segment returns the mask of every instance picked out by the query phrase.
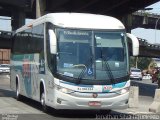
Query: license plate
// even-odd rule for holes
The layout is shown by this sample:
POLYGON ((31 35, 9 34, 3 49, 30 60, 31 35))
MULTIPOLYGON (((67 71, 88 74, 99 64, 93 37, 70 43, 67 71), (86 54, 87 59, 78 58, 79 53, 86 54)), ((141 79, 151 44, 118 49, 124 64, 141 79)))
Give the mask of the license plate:
POLYGON ((90 106, 101 106, 101 102, 97 101, 91 101, 87 104, 90 106))

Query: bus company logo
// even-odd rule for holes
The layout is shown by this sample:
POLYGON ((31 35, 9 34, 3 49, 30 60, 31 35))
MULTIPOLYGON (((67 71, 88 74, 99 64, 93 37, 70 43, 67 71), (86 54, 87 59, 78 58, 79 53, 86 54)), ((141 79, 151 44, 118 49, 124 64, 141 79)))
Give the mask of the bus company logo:
POLYGON ((98 94, 97 93, 93 93, 92 96, 93 98, 97 98, 98 96, 98 94))
POLYGON ((23 62, 23 69, 22 67, 23 71, 23 76, 26 77, 30 77, 30 67, 29 60, 28 59, 24 59, 23 62))
POLYGON ((112 86, 110 85, 107 86, 106 84, 104 87, 103 85, 103 91, 108 91, 112 90, 112 86))

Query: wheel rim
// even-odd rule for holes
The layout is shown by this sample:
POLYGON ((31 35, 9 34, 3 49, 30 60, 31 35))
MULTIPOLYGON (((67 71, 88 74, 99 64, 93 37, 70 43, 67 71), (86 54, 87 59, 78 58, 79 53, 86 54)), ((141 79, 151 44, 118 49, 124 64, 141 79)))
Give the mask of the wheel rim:
POLYGON ((41 98, 41 102, 42 106, 45 106, 45 98, 44 93, 42 93, 41 98))
POLYGON ((19 92, 18 85, 17 86, 16 92, 17 98, 19 96, 19 92))

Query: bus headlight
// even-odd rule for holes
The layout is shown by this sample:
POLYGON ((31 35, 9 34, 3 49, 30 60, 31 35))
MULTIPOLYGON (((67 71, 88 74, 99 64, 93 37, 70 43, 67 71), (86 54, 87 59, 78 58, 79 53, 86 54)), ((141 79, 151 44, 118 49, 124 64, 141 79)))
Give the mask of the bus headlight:
POLYGON ((64 93, 69 94, 74 92, 74 91, 67 88, 62 87, 60 86, 56 86, 57 90, 64 93))
POLYGON ((123 89, 121 90, 121 94, 126 94, 124 93, 128 92, 128 89, 124 88, 126 89, 123 89))
POLYGON ((74 91, 71 90, 66 88, 62 88, 58 90, 64 93, 70 93, 74 91))
POLYGON ((124 88, 115 92, 119 93, 117 94, 124 94, 130 91, 129 90, 130 87, 125 87, 127 88, 124 88))

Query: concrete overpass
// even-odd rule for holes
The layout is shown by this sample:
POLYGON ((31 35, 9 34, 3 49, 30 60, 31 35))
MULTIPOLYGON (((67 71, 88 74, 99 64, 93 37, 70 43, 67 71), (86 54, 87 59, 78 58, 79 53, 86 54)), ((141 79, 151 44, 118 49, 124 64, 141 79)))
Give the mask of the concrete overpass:
MULTIPOLYGON (((140 46, 140 52, 139 57, 150 57, 159 58, 160 56, 160 45, 151 44, 147 42, 147 40, 139 38, 138 37, 140 46)), ((12 38, 11 40, 13 34, 11 33, 13 32, 1 31, 0 32, 0 42, 1 40, 0 48, 5 49, 11 49, 12 42, 12 38)), ((132 47, 131 43, 127 43, 129 44, 129 48, 130 56, 132 56, 132 51, 131 53, 132 47)))
MULTIPOLYGON (((139 53, 139 57, 147 57, 156 58, 160 58, 160 44, 152 44, 147 42, 147 40, 139 38, 138 37, 140 46, 139 53)), ((129 50, 131 51, 131 46, 129 50)))
POLYGON ((25 18, 35 18, 47 13, 52 12, 83 12, 99 14, 110 15, 122 20, 122 19, 126 20, 126 16, 129 14, 152 4, 159 1, 160 0, 0 0, 0 16, 8 16, 12 17, 12 30, 14 30, 20 27, 25 24, 25 18))
POLYGON ((160 0, 0 0, 0 4, 1 8, 0 15, 3 16, 12 16, 12 13, 15 11, 21 10, 26 13, 27 18, 35 18, 36 16, 36 8, 39 7, 41 8, 41 13, 44 14, 50 12, 84 12, 109 15, 117 17, 121 17, 128 14, 143 8, 152 4, 159 1, 160 0), (39 4, 40 6, 37 5, 39 4))
POLYGON ((11 49, 12 42, 11 37, 12 39, 12 32, 6 31, 0 31, 0 49, 11 49))
POLYGON ((149 29, 147 28, 151 29, 155 29, 155 26, 157 22, 157 24, 156 29, 160 29, 160 19, 159 21, 160 17, 160 14, 149 13, 145 12, 135 12, 133 13, 132 14, 132 25, 131 29, 133 29, 139 27, 149 29))

